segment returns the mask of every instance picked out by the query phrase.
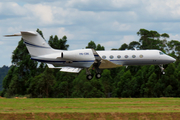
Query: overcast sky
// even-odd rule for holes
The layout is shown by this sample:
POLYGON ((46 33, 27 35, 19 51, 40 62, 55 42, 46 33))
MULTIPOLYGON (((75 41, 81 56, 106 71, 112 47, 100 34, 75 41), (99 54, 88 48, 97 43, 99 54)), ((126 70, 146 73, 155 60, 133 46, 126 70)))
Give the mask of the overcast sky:
POLYGON ((68 44, 70 45, 69 50, 85 48, 92 39, 96 44, 100 44, 104 46, 106 50, 110 50, 112 48, 118 48, 124 43, 128 44, 132 41, 138 41, 139 37, 136 33, 142 28, 149 30, 154 30, 160 33, 167 33, 171 36, 169 40, 180 40, 180 0, 12 0, 1 0, 0 3, 0 58, 0 67, 4 65, 11 65, 11 59, 12 53, 21 38, 19 37, 6 38, 2 35, 10 34, 19 33, 19 31, 34 31, 38 28, 43 31, 44 36, 47 41, 49 40, 49 36, 54 35, 58 35, 59 39, 66 35, 68 39, 68 44))

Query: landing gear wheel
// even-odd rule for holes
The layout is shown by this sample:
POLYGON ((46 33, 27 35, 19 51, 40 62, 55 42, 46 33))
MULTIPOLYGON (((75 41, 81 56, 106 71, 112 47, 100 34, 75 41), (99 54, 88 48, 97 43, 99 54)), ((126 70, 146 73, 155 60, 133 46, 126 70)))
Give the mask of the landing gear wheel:
POLYGON ((97 79, 100 79, 101 78, 101 74, 99 73, 97 73, 96 76, 97 79))
POLYGON ((164 69, 162 64, 160 65, 159 66, 163 75, 165 74, 164 69))
POLYGON ((93 78, 92 75, 87 75, 86 79, 87 78, 89 80, 91 80, 93 78))

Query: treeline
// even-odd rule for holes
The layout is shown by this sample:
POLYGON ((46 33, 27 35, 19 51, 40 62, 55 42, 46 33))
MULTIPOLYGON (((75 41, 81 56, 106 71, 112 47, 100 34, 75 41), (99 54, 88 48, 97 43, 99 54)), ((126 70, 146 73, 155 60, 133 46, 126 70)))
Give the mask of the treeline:
POLYGON ((8 71, 10 68, 10 67, 4 65, 3 67, 0 67, 0 91, 4 90, 3 89, 3 86, 2 85, 4 77, 7 75, 8 71))
MULTIPOLYGON (((170 36, 166 33, 161 34, 156 31, 151 31, 144 29, 140 29, 137 33, 140 37, 139 41, 133 41, 128 44, 125 43, 118 48, 111 49, 113 50, 124 50, 128 49, 131 50, 135 48, 138 49, 158 49, 171 56, 176 58, 176 62, 164 66, 166 74, 162 76, 161 71, 157 65, 137 66, 133 66, 123 67, 112 69, 107 69, 103 70, 102 77, 99 79, 94 78, 89 81, 86 78, 86 71, 82 70, 79 74, 75 74, 60 72, 56 69, 49 69, 45 64, 34 61, 30 59, 30 56, 21 38, 17 47, 13 52, 12 59, 12 66, 8 73, 3 81, 3 91, 1 92, 1 96, 9 97, 20 96, 33 97, 31 98, 40 97, 71 98, 80 98, 103 97, 180 97, 180 62, 179 58, 180 54, 180 42, 176 40, 166 41, 170 36)), ((63 36, 60 40, 57 36, 50 36, 48 43, 52 47, 56 49, 62 49, 67 50, 69 46, 66 44, 67 40, 67 36, 63 36)), ((87 48, 93 48, 96 50, 105 50, 104 46, 99 45, 101 44, 96 45, 93 41, 90 41, 86 47, 87 48)), ((38 29, 37 31, 43 36, 42 32, 38 29)), ((90 71, 95 75, 95 71, 90 71)))

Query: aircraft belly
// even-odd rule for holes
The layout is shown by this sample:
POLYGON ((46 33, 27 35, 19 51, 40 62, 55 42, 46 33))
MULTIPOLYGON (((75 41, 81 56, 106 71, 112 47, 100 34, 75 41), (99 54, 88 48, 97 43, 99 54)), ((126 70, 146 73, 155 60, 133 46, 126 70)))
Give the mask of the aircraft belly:
POLYGON ((118 60, 114 61, 116 60, 112 61, 110 62, 112 62, 119 65, 144 65, 155 64, 159 64, 159 62, 158 61, 154 62, 152 60, 146 59, 141 60, 143 59, 136 60, 138 59, 134 60, 118 60))
POLYGON ((142 59, 144 60, 129 61, 126 61, 122 64, 125 65, 156 65, 163 64, 167 64, 167 61, 157 60, 153 60, 149 59, 151 60, 147 59, 142 59))
POLYGON ((77 67, 84 68, 89 68, 94 62, 95 61, 91 62, 80 62, 66 63, 63 65, 67 66, 77 67))
POLYGON ((82 68, 87 68, 91 66, 94 62, 94 60, 82 60, 84 61, 80 60, 79 61, 75 60, 77 61, 64 60, 50 59, 41 59, 43 58, 39 59, 31 58, 33 60, 46 63, 55 65, 57 67, 64 66, 68 66, 82 68))

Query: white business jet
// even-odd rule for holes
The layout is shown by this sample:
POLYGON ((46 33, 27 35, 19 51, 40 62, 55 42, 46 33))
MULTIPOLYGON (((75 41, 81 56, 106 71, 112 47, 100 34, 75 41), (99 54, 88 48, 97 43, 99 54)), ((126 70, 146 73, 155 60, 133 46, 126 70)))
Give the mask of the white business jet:
POLYGON ((93 49, 83 49, 67 51, 68 50, 58 50, 51 48, 41 36, 36 32, 25 31, 21 31, 21 33, 12 35, 5 35, 6 37, 15 36, 22 36, 22 37, 27 48, 31 56, 31 59, 37 61, 47 63, 48 67, 51 68, 58 68, 62 70, 59 70, 65 72, 78 73, 84 68, 86 69, 87 79, 90 80, 93 78, 90 71, 91 69, 95 69, 96 71, 96 78, 101 78, 101 70, 103 69, 114 68, 123 66, 136 65, 159 65, 160 68, 163 74, 165 74, 163 66, 163 64, 166 64, 171 63, 176 61, 175 59, 165 54, 161 51, 157 50, 136 50, 112 51, 96 51, 93 49))

